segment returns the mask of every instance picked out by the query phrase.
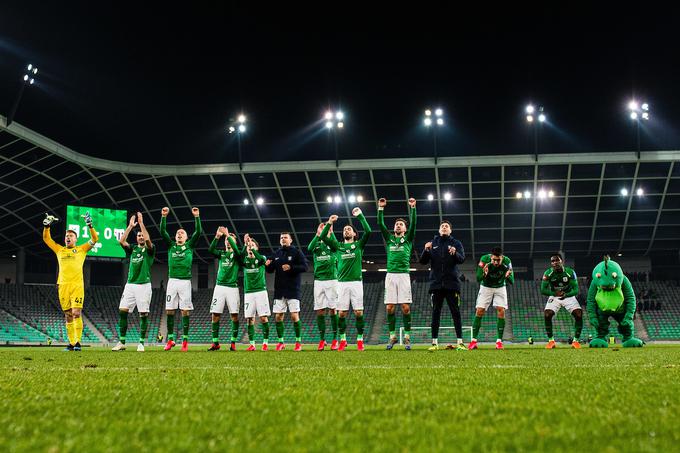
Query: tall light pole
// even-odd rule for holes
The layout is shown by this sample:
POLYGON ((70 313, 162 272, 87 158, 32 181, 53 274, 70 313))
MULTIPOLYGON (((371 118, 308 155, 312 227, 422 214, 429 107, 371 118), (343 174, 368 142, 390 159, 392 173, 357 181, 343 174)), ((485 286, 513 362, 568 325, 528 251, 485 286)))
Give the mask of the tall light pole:
POLYGON ((525 108, 526 120, 529 126, 533 128, 533 140, 535 161, 538 162, 539 142, 539 129, 547 119, 543 106, 534 107, 532 104, 528 104, 525 108))
POLYGON ((436 166, 438 162, 437 137, 437 130, 444 125, 443 110, 442 108, 437 108, 433 111, 429 108, 424 111, 423 124, 428 129, 432 129, 433 137, 433 148, 434 160, 436 166))
POLYGON ((324 118, 325 122, 324 126, 333 137, 335 158, 336 163, 336 167, 339 167, 339 151, 337 133, 338 130, 343 130, 345 125, 344 121, 345 119, 344 114, 341 110, 335 111, 329 110, 325 113, 324 118))
POLYGON ((639 103, 635 100, 631 100, 628 104, 629 116, 635 125, 637 158, 639 159, 641 155, 640 132, 640 121, 648 121, 650 118, 650 107, 647 102, 639 103))
POLYGON ((237 140, 238 155, 239 169, 242 170, 243 163, 242 154, 241 139, 241 135, 245 133, 247 129, 246 125, 247 119, 245 115, 242 113, 238 115, 236 120, 231 119, 228 129, 228 134, 236 134, 237 140))
POLYGON ((7 128, 12 123, 17 110, 23 95, 26 85, 33 85, 38 72, 38 68, 32 64, 28 64, 25 72, 22 78, 22 82, 19 91, 10 111, 7 117, 7 128))

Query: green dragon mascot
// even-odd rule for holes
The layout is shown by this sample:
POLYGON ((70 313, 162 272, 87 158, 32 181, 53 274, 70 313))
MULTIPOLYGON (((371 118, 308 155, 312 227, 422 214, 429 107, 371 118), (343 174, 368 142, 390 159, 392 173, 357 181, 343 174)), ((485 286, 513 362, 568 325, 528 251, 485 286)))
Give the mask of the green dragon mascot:
POLYGON ((592 327, 596 330, 596 337, 590 343, 590 347, 599 348, 608 348, 606 337, 609 332, 609 317, 613 318, 618 324, 618 331, 623 337, 623 347, 643 347, 643 342, 639 339, 634 337, 634 327, 633 318, 636 308, 636 301, 633 289, 629 280, 624 274, 619 264, 611 260, 609 256, 605 256, 603 261, 596 265, 592 272, 592 278, 587 297, 587 310, 592 327))

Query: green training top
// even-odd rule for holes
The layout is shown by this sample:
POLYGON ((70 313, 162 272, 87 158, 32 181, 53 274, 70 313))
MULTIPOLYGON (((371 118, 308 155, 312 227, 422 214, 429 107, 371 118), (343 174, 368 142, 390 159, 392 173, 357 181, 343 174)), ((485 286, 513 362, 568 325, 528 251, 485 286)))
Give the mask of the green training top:
POLYGON ((511 261, 507 256, 503 256, 502 263, 498 266, 494 266, 491 262, 491 254, 486 254, 481 257, 477 269, 477 281, 483 286, 490 288, 497 288, 504 287, 506 282, 514 283, 514 275, 513 271, 506 280, 505 275, 508 270, 512 271, 512 266, 511 261), (486 277, 484 275, 484 266, 488 264, 488 273, 486 277))
POLYGON ((322 281, 335 280, 337 279, 337 256, 326 243, 321 240, 316 234, 307 247, 308 251, 313 254, 314 272, 314 279, 322 281))
POLYGON ((134 247, 130 247, 124 248, 130 259, 128 278, 127 282, 134 284, 143 284, 150 283, 151 279, 150 272, 154 259, 155 253, 155 247, 151 247, 135 245, 134 247))
POLYGON ((262 291, 266 291, 265 267, 266 257, 265 257, 255 250, 252 251, 254 256, 250 258, 246 249, 244 248, 242 262, 243 262, 244 284, 244 293, 253 293, 262 291))
POLYGON ((362 225, 364 232, 359 240, 351 243, 338 242, 334 234, 329 237, 327 235, 331 224, 327 223, 321 234, 322 239, 330 248, 334 252, 338 252, 338 282, 362 281, 362 261, 363 251, 372 230, 362 213, 357 217, 362 225))
POLYGON ((564 266, 562 272, 558 272, 550 268, 545 271, 542 279, 541 288, 541 294, 548 296, 556 296, 557 291, 560 291, 564 293, 563 297, 570 297, 578 295, 578 282, 574 269, 564 266))
POLYGON ((227 240, 228 240, 232 250, 221 249, 216 248, 220 238, 215 237, 209 247, 208 252, 215 256, 219 259, 217 279, 216 280, 216 285, 230 287, 234 288, 238 287, 238 276, 241 265, 241 256, 237 248, 236 244, 230 235, 227 240))
POLYGON ((399 237, 389 231, 384 222, 384 209, 378 209, 378 225, 386 242, 387 260, 387 273, 409 273, 413 242, 415 234, 416 220, 416 208, 410 209, 410 218, 407 232, 403 237, 399 237))
POLYGON ((166 224, 166 217, 162 217, 160 225, 160 234, 168 246, 168 277, 177 279, 190 280, 192 275, 193 249, 194 249, 202 231, 200 217, 195 217, 195 230, 191 237, 184 244, 180 246, 176 244, 167 233, 166 224))

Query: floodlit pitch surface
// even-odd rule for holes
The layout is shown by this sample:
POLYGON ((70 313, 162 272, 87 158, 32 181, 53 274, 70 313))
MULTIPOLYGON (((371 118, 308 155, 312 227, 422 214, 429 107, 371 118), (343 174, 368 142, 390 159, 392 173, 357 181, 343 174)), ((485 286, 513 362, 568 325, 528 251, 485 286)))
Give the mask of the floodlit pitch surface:
POLYGON ((648 346, 641 349, 571 350, 565 345, 556 350, 545 350, 540 346, 520 346, 499 352, 487 346, 477 351, 387 351, 373 347, 361 354, 353 350, 317 353, 310 344, 304 352, 205 352, 203 347, 193 346, 188 353, 161 351, 159 347, 147 347, 146 353, 137 353, 132 344, 130 350, 118 354, 99 348, 87 348, 81 353, 65 353, 56 348, 0 348, 2 409, 0 413, 0 451, 15 451, 319 451, 677 451, 680 440, 680 346, 648 346))

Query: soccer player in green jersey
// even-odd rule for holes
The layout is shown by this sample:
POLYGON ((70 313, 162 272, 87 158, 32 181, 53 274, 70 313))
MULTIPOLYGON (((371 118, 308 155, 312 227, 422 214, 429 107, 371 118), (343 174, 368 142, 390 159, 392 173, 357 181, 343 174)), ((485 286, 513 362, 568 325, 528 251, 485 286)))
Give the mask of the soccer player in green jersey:
POLYGON ((142 214, 139 212, 130 218, 129 224, 119 242, 121 246, 125 251, 130 260, 128 277, 119 306, 119 341, 111 351, 121 351, 126 349, 126 338, 128 319, 128 313, 137 307, 140 318, 140 339, 137 348, 137 352, 143 352, 148 328, 148 318, 152 293, 150 271, 155 255, 155 248, 145 227, 142 214), (136 244, 133 248, 127 241, 129 234, 137 225, 141 229, 136 234, 136 244))
POLYGON ((241 260, 243 268, 244 280, 244 314, 247 321, 248 327, 249 346, 246 351, 255 351, 255 318, 257 315, 260 319, 263 338, 262 351, 268 351, 269 327, 269 323, 268 318, 271 314, 266 286, 265 269, 266 257, 259 253, 259 243, 247 234, 244 237, 244 243, 246 247, 242 254, 241 260))
POLYGON ((333 234, 328 235, 331 227, 338 219, 338 215, 331 215, 320 236, 330 248, 332 252, 337 253, 338 265, 338 301, 339 319, 338 326, 341 339, 337 351, 344 351, 347 345, 346 336, 346 319, 351 304, 356 319, 357 339, 357 350, 364 351, 363 330, 364 326, 363 305, 362 259, 365 246, 372 231, 360 208, 356 207, 352 210, 352 215, 358 218, 364 230, 360 239, 356 241, 357 233, 351 225, 346 225, 343 229, 343 242, 339 243, 333 234))
MULTIPOLYGON (((338 322, 338 316, 336 312, 338 297, 337 262, 337 256, 326 243, 321 240, 321 235, 326 224, 322 223, 318 226, 316 234, 309 244, 307 248, 313 257, 314 269, 314 309, 317 314, 317 321, 320 337, 320 341, 318 347, 318 351, 323 351, 326 345, 325 337, 326 327, 326 311, 330 313, 333 334, 331 350, 338 350, 337 332, 338 322)), ((332 226, 328 231, 328 235, 333 235, 332 226)))
POLYGON ((410 263, 416 224, 416 200, 411 198, 407 201, 410 209, 410 218, 407 230, 407 221, 401 218, 397 219, 394 226, 394 235, 389 232, 384 221, 384 210, 388 200, 381 197, 378 201, 378 213, 377 218, 379 227, 386 243, 387 259, 387 271, 385 283, 385 293, 384 302, 386 306, 388 326, 390 337, 386 348, 390 351, 397 342, 396 329, 396 310, 397 304, 401 305, 403 320, 405 349, 410 350, 411 317, 410 306, 412 298, 410 275, 410 263))
POLYGON ((541 293, 549 297, 544 311, 545 317, 545 326, 548 339, 547 349, 553 349, 557 346, 553 336, 553 325, 552 320, 556 313, 563 307, 573 316, 575 324, 575 335, 572 341, 572 348, 579 349, 581 346, 579 341, 583 325, 582 309, 576 297, 578 293, 578 283, 576 274, 572 268, 564 266, 562 255, 560 253, 556 253, 551 256, 551 268, 545 271, 542 279, 541 288, 541 293))
POLYGON ((166 291, 167 341, 164 350, 169 351, 175 346, 174 336, 175 338, 174 328, 175 312, 179 308, 182 314, 183 333, 181 350, 185 353, 188 349, 188 340, 190 312, 193 310, 191 281, 192 275, 192 267, 194 250, 202 231, 198 208, 192 208, 192 213, 195 219, 195 231, 189 239, 185 229, 177 229, 174 242, 167 232, 166 225, 169 208, 165 207, 162 210, 162 216, 160 226, 160 233, 168 247, 168 279, 166 291))
POLYGON ((241 256, 238 252, 234 234, 230 234, 225 227, 220 226, 207 251, 219 259, 218 272, 210 309, 212 325, 212 344, 208 351, 216 351, 220 349, 219 336, 220 319, 226 304, 231 317, 231 327, 230 350, 235 352, 239 329, 239 321, 238 317, 240 298, 238 286, 238 276, 241 265, 241 256), (225 250, 219 250, 217 244, 224 235, 225 250))
POLYGON ((508 307, 506 286, 506 282, 514 283, 514 276, 511 261, 508 257, 503 255, 501 247, 494 247, 490 254, 483 255, 480 259, 477 269, 477 280, 480 284, 476 305, 476 314, 473 324, 473 338, 467 349, 471 350, 478 349, 477 338, 485 312, 492 303, 497 312, 497 328, 498 334, 496 342, 496 349, 503 349, 502 337, 505 325, 505 311, 508 307))

